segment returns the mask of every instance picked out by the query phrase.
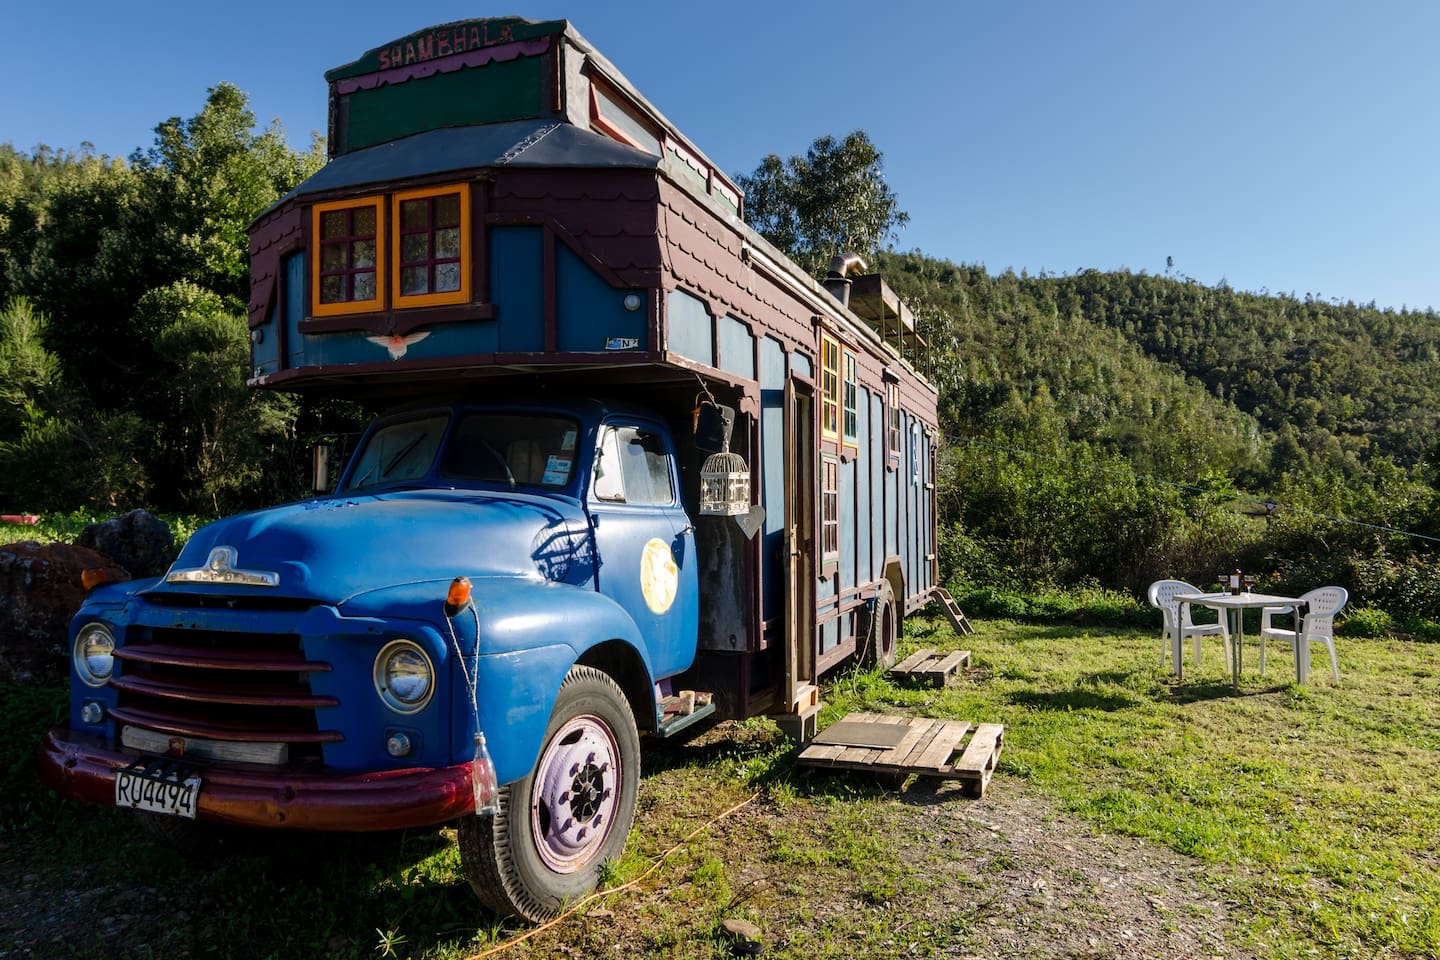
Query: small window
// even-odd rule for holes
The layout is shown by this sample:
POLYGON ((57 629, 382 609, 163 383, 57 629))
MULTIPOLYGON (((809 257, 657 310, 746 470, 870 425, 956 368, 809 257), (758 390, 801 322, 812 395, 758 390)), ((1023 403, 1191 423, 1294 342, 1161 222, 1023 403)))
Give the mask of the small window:
POLYGON ((902 413, 900 406, 899 389, 898 383, 891 382, 886 384, 886 401, 888 421, 888 442, 887 447, 890 466, 895 467, 899 466, 903 436, 902 413))
POLYGON ((644 505, 671 505, 674 501, 670 457, 660 434, 633 426, 607 427, 603 429, 597 452, 594 473, 594 496, 599 500, 644 505))
POLYGON ((822 559, 828 561, 838 558, 840 537, 839 500, 839 464, 837 458, 825 454, 822 458, 822 522, 821 527, 822 559))
POLYGON ((846 349, 843 353, 843 441, 845 445, 854 446, 858 445, 858 363, 856 354, 846 349))
POLYGON ((594 126, 614 139, 643 150, 653 155, 660 155, 660 141, 647 122, 643 121, 615 95, 601 84, 591 82, 591 117, 594 126))
POLYGON ((311 307, 314 317, 382 310, 384 301, 384 275, 378 265, 378 258, 384 246, 384 226, 381 214, 381 199, 377 197, 363 200, 317 204, 313 209, 313 237, 318 253, 313 262, 311 307))
POLYGON ((821 357, 822 375, 821 423, 822 435, 827 438, 839 438, 839 396, 840 348, 837 342, 827 337, 822 337, 821 357))
POLYGON ((402 308, 467 302, 469 298, 469 195, 467 189, 451 186, 434 189, 399 193, 394 196, 394 221, 393 282, 396 306, 402 308))

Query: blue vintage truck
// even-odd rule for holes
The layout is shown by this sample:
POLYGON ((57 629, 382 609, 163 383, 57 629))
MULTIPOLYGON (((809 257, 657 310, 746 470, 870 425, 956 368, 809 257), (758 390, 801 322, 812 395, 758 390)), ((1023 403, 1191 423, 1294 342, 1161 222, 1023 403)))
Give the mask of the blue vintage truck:
POLYGON ((450 23, 401 37, 330 73, 330 162, 251 225, 251 385, 353 398, 388 409, 364 433, 331 493, 214 522, 193 535, 165 577, 97 586, 73 621, 71 718, 40 746, 44 778, 63 795, 133 809, 164 834, 206 826, 362 832, 458 822, 465 871, 481 900, 498 911, 539 920, 593 887, 603 862, 621 852, 633 818, 639 781, 639 736, 672 736, 712 720, 769 714, 800 739, 813 732, 820 674, 855 655, 892 660, 902 619, 935 590, 935 392, 913 366, 923 346, 909 312, 877 275, 850 276, 856 258, 839 257, 818 283, 743 224, 741 192, 568 23, 501 18, 450 23))

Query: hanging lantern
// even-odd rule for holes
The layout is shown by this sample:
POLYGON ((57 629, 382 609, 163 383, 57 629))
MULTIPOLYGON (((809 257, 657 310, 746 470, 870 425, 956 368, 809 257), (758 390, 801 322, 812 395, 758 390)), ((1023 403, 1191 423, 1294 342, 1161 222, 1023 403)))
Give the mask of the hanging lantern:
POLYGON ((749 469, 743 457, 738 454, 729 452, 720 452, 709 455, 702 467, 700 477, 700 515, 731 516, 745 514, 750 510, 751 483, 749 469))

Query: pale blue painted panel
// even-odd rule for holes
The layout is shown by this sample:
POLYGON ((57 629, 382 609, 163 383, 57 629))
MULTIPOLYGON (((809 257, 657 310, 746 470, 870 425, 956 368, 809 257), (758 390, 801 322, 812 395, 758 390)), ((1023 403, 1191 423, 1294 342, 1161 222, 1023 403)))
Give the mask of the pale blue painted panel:
POLYGON ((725 371, 750 380, 755 380, 755 362, 754 358, 755 340, 748 327, 734 318, 727 315, 720 318, 718 325, 718 334, 720 355, 718 366, 725 371))
POLYGON ((784 388, 786 380, 786 359, 782 344, 766 336, 760 343, 761 429, 761 503, 765 510, 762 546, 762 615, 766 620, 783 614, 784 583, 787 567, 784 555, 785 488, 784 479, 785 447, 784 422, 784 388))
POLYGON ((712 318, 704 301, 682 290, 675 290, 668 295, 666 308, 667 320, 667 344, 668 350, 681 356, 714 367, 712 332, 712 318))

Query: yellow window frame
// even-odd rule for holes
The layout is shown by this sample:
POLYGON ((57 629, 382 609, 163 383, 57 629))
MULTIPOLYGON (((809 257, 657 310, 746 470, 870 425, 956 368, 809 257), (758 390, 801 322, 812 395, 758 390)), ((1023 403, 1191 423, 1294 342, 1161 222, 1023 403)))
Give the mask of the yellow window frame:
POLYGON ((467 184, 452 184, 436 187, 412 190, 394 193, 391 202, 393 237, 389 251, 391 262, 390 276, 396 308, 425 307, 469 302, 471 295, 471 278, 472 268, 470 254, 471 223, 470 218, 470 191, 467 184), (459 238, 459 262, 460 284, 458 290, 405 296, 401 294, 401 246, 403 237, 400 214, 401 204, 406 201, 428 198, 458 193, 460 203, 459 238))
POLYGON ((822 437, 830 439, 838 439, 840 430, 839 417, 840 400, 839 391, 840 369, 840 346, 838 341, 822 334, 821 357, 821 423, 822 437))
POLYGON ((367 197, 318 203, 312 207, 312 233, 313 253, 310 266, 311 291, 310 302, 312 316, 320 317, 377 312, 384 309, 386 272, 383 267, 383 258, 386 250, 383 194, 367 197), (358 210, 366 207, 373 208, 375 215, 375 298, 365 300, 350 300, 328 303, 321 303, 322 232, 321 225, 324 214, 337 210, 358 210))

